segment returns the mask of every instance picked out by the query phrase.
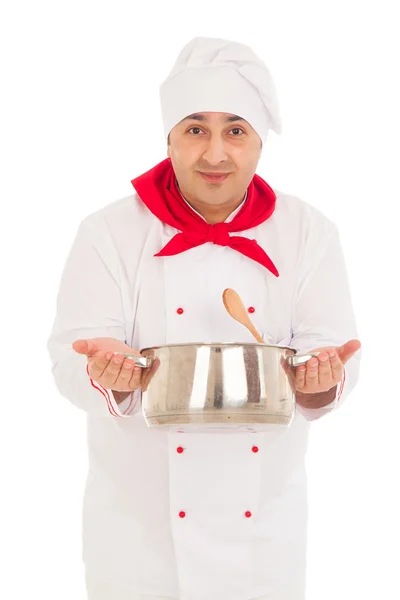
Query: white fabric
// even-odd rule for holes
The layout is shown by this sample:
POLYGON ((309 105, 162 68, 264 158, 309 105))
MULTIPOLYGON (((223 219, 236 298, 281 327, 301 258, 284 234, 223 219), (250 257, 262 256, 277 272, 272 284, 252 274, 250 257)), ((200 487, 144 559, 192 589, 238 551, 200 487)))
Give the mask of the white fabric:
POLYGON ((225 431, 179 432, 177 428, 147 428, 141 413, 140 400, 131 406, 132 411, 123 418, 111 415, 102 391, 93 388, 86 372, 86 358, 73 352, 71 345, 75 339, 109 336, 127 342, 134 350, 167 343, 253 341, 249 332, 228 315, 222 304, 222 291, 229 286, 237 290, 247 307, 254 306, 253 321, 266 340, 306 352, 318 347, 341 344, 357 336, 345 268, 336 226, 318 211, 299 199, 275 190, 278 205, 272 217, 256 228, 240 234, 257 240, 277 266, 281 276, 277 279, 265 268, 232 249, 208 243, 172 257, 153 257, 178 231, 156 219, 134 195, 119 200, 87 217, 81 224, 66 263, 60 286, 55 323, 48 343, 56 385, 63 396, 87 413, 89 468, 84 501, 83 556, 87 573, 137 594, 184 600, 248 600, 265 596, 271 600, 304 600, 306 566, 307 491, 304 461, 311 421, 342 403, 358 379, 359 353, 348 363, 342 398, 325 410, 298 410, 290 427, 271 426, 251 433, 239 430, 225 431), (186 449, 181 455, 176 451, 178 444, 186 449), (254 444, 260 448, 258 454, 250 451, 254 444), (182 509, 187 513, 184 519, 177 516, 182 509), (250 509, 251 519, 243 516, 250 509))
MULTIPOLYGON (((86 577, 87 583, 87 589, 88 593, 87 600, 180 600, 164 596, 143 594, 137 594, 128 590, 115 585, 110 584, 99 579, 91 579, 90 577, 86 577)), ((253 600, 299 600, 298 591, 292 589, 286 588, 279 596, 275 595, 273 597, 270 595, 252 599, 253 600)))
POLYGON ((87 600, 179 600, 164 596, 143 594, 138 594, 127 589, 121 588, 120 586, 107 583, 100 579, 93 579, 89 577, 86 577, 87 595, 87 600))
MULTIPOLYGON (((158 596, 143 594, 137 594, 128 590, 115 585, 110 584, 99 579, 93 579, 87 576, 86 579, 88 595, 86 600, 180 600, 164 596, 158 596)), ((271 597, 270 595, 261 597, 253 600, 298 600, 298 595, 292 591, 290 596, 290 590, 286 589, 282 595, 271 597)))
POLYGON ((247 46, 236 42, 215 38, 196 37, 182 49, 172 70, 160 88, 160 95, 165 137, 167 137, 173 127, 188 115, 198 112, 223 112, 235 114, 247 120, 258 134, 263 142, 267 139, 268 129, 273 129, 277 134, 281 133, 282 128, 275 85, 271 75, 263 61, 247 46))

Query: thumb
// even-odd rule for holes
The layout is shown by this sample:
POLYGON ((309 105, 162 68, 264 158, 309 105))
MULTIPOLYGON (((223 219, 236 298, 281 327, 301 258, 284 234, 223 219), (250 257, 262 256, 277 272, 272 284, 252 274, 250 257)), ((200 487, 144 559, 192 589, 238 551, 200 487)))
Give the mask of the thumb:
POLYGON ((90 340, 77 340, 73 342, 72 347, 77 353, 82 354, 89 356, 90 356, 94 349, 94 343, 90 340))
POLYGON ((349 341, 339 348, 337 350, 339 357, 343 364, 346 364, 355 353, 360 349, 361 345, 360 340, 354 339, 349 341))

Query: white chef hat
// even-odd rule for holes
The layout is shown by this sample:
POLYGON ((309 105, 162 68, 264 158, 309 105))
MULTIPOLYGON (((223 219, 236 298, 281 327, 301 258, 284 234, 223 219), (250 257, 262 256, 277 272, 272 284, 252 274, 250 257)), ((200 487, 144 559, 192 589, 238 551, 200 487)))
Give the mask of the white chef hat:
POLYGON ((263 61, 247 46, 236 42, 214 38, 197 37, 192 40, 182 49, 172 70, 160 88, 160 95, 165 137, 167 138, 172 128, 188 115, 200 112, 224 112, 237 115, 248 121, 264 143, 269 129, 273 129, 277 134, 281 134, 281 122, 275 85, 271 75, 263 61))

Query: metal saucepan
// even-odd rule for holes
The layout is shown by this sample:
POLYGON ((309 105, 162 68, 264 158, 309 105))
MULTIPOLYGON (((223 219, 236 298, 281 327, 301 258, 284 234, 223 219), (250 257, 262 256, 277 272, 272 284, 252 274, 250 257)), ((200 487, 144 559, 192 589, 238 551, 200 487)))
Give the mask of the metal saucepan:
POLYGON ((152 378, 142 397, 142 410, 147 426, 194 424, 271 424, 290 425, 295 411, 295 396, 283 366, 284 361, 292 367, 302 364, 319 353, 298 355, 296 350, 290 347, 253 343, 190 343, 166 345, 143 349, 140 356, 124 354, 134 360, 137 365, 152 371, 152 378))

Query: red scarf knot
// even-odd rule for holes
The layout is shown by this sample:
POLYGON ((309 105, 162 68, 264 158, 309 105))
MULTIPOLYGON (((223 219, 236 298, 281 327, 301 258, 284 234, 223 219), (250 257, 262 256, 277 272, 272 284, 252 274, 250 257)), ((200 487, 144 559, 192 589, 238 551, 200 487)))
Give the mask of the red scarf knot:
POLYGON ((222 246, 230 246, 230 237, 228 231, 228 224, 224 223, 219 223, 208 226, 208 229, 206 241, 222 246))
POLYGON ((170 158, 163 161, 147 172, 131 181, 139 197, 147 207, 159 220, 182 232, 175 235, 155 256, 172 256, 208 242, 222 246, 229 247, 262 265, 278 278, 279 274, 273 262, 256 240, 229 234, 253 229, 271 217, 275 209, 276 195, 270 186, 259 175, 254 175, 247 189, 247 197, 242 207, 230 222, 209 224, 190 207, 181 195, 170 158))

